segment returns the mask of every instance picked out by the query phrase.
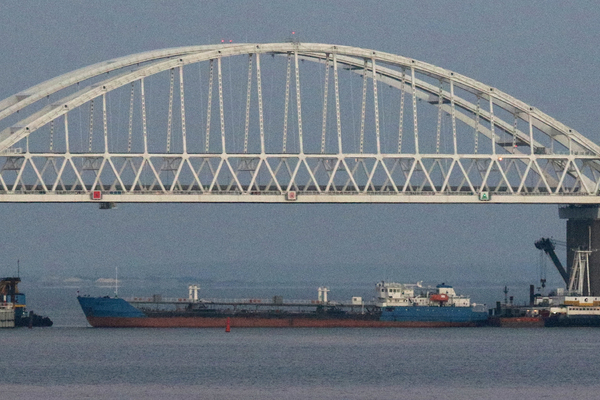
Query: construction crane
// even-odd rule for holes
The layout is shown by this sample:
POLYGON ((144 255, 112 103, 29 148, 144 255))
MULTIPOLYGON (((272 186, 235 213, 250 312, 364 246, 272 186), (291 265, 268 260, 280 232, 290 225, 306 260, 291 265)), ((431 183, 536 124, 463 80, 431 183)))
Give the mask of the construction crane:
POLYGON ((535 242, 535 247, 540 250, 543 250, 550 258, 554 264, 563 279, 568 286, 569 283, 569 276, 567 272, 558 258, 555 252, 556 244, 564 244, 551 238, 541 238, 535 242))

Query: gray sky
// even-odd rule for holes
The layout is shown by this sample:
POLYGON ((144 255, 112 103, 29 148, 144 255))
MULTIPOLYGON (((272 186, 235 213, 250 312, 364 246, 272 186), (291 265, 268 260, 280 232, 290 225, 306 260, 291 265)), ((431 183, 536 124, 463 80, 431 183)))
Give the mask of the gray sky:
MULTIPOLYGON (((537 281, 538 254, 532 243, 541 236, 565 237, 565 222, 558 219, 557 206, 429 205, 122 205, 114 211, 99 211, 96 205, 42 204, 0 204, 2 229, 0 275, 10 274, 20 258, 24 276, 77 275, 96 277, 112 275, 116 265, 126 275, 183 275, 217 279, 351 281, 386 279, 404 280, 490 280, 498 283, 518 279, 537 281)), ((280 42, 296 31, 302 41, 350 45, 399 54, 447 68, 496 87, 540 109, 600 144, 600 133, 596 126, 600 105, 598 67, 600 56, 600 9, 596 1, 457 1, 164 1, 133 0, 127 1, 3 1, 0 5, 0 99, 56 76, 99 61, 153 49, 215 43, 226 37, 238 42, 280 42)), ((559 282, 558 274, 551 269, 548 276, 559 282)))

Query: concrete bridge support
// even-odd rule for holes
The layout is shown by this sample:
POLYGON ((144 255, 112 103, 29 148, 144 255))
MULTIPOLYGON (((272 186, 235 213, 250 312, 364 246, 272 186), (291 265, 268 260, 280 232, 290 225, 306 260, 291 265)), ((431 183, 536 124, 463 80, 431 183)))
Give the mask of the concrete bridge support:
POLYGON ((570 275, 573 264, 576 249, 592 250, 589 260, 590 293, 587 293, 587 279, 584 285, 585 289, 583 295, 591 295, 596 296, 600 295, 600 206, 596 205, 584 206, 577 206, 573 205, 559 209, 559 217, 562 219, 567 219, 567 271, 570 275))

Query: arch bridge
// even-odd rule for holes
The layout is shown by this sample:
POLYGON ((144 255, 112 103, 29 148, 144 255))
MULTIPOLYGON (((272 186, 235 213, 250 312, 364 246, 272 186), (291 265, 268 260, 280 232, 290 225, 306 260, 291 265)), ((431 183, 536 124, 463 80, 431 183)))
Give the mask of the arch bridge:
POLYGON ((597 204, 600 181, 600 147, 579 133, 537 109, 501 91, 460 74, 410 58, 361 48, 323 44, 293 42, 264 44, 227 44, 174 48, 121 57, 64 74, 0 101, 0 202, 222 202, 401 203, 524 203, 597 204))

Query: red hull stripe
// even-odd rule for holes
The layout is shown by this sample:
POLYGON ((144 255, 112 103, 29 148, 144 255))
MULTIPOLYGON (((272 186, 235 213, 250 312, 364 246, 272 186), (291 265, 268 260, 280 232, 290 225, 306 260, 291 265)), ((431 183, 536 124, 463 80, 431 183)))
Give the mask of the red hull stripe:
MULTIPOLYGON (((365 327, 369 328, 378 327, 470 327, 481 325, 474 322, 432 322, 412 321, 408 322, 392 321, 373 321, 359 320, 291 318, 287 319, 230 317, 230 328, 277 327, 319 328, 350 327, 365 327)), ((137 327, 160 328, 225 328, 227 324, 227 318, 202 318, 180 317, 158 318, 131 318, 109 317, 87 317, 89 324, 94 327, 137 327)))

